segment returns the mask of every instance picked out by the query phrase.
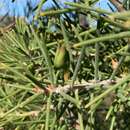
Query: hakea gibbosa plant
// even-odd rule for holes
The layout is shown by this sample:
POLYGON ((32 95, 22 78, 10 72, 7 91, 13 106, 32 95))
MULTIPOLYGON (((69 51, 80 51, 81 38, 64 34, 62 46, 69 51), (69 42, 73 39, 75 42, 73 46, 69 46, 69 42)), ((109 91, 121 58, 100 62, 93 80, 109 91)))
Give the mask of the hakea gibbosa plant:
MULTIPOLYGON (((106 129, 111 130, 129 130, 130 128, 129 110, 130 104, 129 92, 130 80, 130 57, 130 21, 129 17, 130 13, 129 8, 129 0, 124 0, 120 1, 116 0, 109 0, 108 6, 112 11, 105 10, 94 6, 98 1, 93 0, 89 1, 82 1, 74 2, 68 0, 64 2, 55 0, 53 1, 57 6, 54 8, 50 8, 47 10, 42 10, 42 6, 49 1, 41 0, 33 10, 30 2, 27 4, 28 10, 26 17, 23 18, 16 16, 5 15, 0 17, 0 25, 1 29, 0 42, 0 129, 3 130, 24 130, 22 129, 31 130, 96 130, 102 130, 106 129), (68 8, 65 8, 58 6, 60 2, 68 8), (28 19, 30 15, 34 17, 29 21, 28 19), (73 19, 69 17, 73 15, 73 19)), ((13 4, 18 1, 12 0, 13 4)))

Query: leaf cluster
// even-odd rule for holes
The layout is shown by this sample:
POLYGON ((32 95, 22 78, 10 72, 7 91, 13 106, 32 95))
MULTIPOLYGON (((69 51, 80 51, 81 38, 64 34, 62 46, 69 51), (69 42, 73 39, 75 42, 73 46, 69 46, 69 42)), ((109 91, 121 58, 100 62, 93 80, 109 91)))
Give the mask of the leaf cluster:
MULTIPOLYGON (((111 13, 105 10, 92 8, 95 1, 80 3, 82 4, 65 2, 74 8, 70 9, 64 9, 49 11, 37 14, 36 20, 37 24, 33 23, 29 25, 22 19, 18 19, 16 22, 16 26, 10 31, 2 34, 0 41, 0 129, 7 130, 25 130, 23 129, 32 130, 80 130, 94 130, 98 129, 121 130, 121 129, 128 130, 130 129, 129 109, 130 105, 129 90, 130 82, 129 67, 130 35, 129 12, 129 0, 124 0, 123 7, 127 10, 124 12, 113 12, 111 13), (76 11, 77 14, 84 14, 90 25, 91 21, 95 21, 95 23, 86 30, 80 26, 79 21, 71 22, 67 20, 61 20, 60 17, 64 12, 76 11), (62 86, 63 90, 67 84, 71 86, 68 91, 54 91, 62 86), (82 87, 83 84, 91 83, 91 88, 82 87), (46 15, 48 19, 47 24, 41 17, 46 15), (75 84, 79 86, 75 90, 74 88, 75 84), (104 80, 104 85, 99 84, 104 80)), ((40 10, 40 4, 38 9, 40 10)))

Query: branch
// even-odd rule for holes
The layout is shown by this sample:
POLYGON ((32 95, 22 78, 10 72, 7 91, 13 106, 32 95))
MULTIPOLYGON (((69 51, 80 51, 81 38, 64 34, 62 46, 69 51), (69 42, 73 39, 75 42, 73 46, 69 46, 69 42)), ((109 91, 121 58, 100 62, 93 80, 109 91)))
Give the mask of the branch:
POLYGON ((60 86, 56 88, 54 88, 52 92, 55 93, 59 93, 63 92, 66 93, 70 91, 75 91, 76 89, 80 90, 84 90, 82 89, 89 91, 91 89, 93 89, 98 86, 99 87, 104 88, 102 89, 107 89, 111 84, 115 84, 117 81, 104 80, 102 81, 97 82, 94 80, 92 80, 92 81, 81 84, 76 84, 72 86, 70 85, 60 86))
POLYGON ((7 26, 2 28, 0 28, 0 32, 4 33, 5 32, 10 31, 15 25, 15 21, 11 23, 7 26))
POLYGON ((121 3, 117 0, 109 0, 117 9, 119 12, 125 11, 125 8, 124 8, 122 3, 121 3))
POLYGON ((58 87, 49 86, 45 89, 47 90, 44 90, 41 88, 37 86, 38 87, 33 88, 32 92, 33 91, 37 93, 47 93, 45 94, 52 93, 58 93, 56 94, 60 93, 59 94, 63 92, 66 93, 70 91, 75 91, 76 89, 81 90, 85 90, 89 91, 90 89, 94 89, 95 87, 99 87, 103 89, 106 89, 110 87, 108 86, 115 84, 119 82, 122 78, 118 78, 118 79, 114 81, 115 80, 105 80, 96 82, 95 80, 92 80, 88 82, 80 84, 76 84, 72 86, 71 85, 67 85, 63 86, 59 85, 58 87))

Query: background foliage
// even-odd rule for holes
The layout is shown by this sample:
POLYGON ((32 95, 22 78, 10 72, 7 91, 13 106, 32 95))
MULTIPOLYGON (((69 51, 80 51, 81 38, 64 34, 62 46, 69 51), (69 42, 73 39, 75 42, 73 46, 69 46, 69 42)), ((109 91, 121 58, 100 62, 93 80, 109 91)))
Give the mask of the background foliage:
MULTIPOLYGON (((130 130, 130 124, 129 113, 130 101, 129 94, 130 90, 129 85, 130 78, 129 71, 129 55, 130 57, 129 48, 130 27, 129 10, 130 0, 125 0, 120 2, 116 0, 110 0, 119 12, 110 12, 100 9, 93 9, 93 4, 98 1, 93 0, 82 3, 65 3, 71 5, 71 9, 65 9, 53 10, 40 13, 38 12, 36 16, 37 25, 34 20, 31 25, 27 23, 22 19, 17 19, 16 22, 15 27, 9 31, 1 30, 0 49, 0 129, 3 130, 25 130, 23 129, 32 130, 101 130, 107 129, 112 130, 130 130), (72 11, 76 11, 77 15, 83 13, 91 25, 91 21, 95 21, 96 24, 87 28, 87 29, 80 26, 78 18, 73 22, 71 22, 67 19, 62 21, 60 15, 66 12, 70 12, 72 11), (47 16, 48 20, 47 22, 44 21, 43 17, 47 16)), ((38 8, 40 11, 40 4, 38 8)))

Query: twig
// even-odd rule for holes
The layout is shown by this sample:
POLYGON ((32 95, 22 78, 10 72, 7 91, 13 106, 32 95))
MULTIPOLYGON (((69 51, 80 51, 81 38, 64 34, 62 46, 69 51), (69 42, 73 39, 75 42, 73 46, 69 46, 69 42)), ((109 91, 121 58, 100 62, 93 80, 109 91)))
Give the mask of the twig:
POLYGON ((59 86, 58 87, 53 89, 52 92, 55 93, 59 93, 63 92, 66 93, 70 91, 75 91, 73 90, 79 89, 80 90, 85 89, 89 91, 90 89, 94 89, 96 86, 100 87, 104 89, 106 89, 110 86, 109 85, 117 83, 119 80, 118 78, 118 81, 102 80, 104 81, 95 82, 95 80, 92 80, 92 81, 81 84, 77 84, 73 85, 73 88, 71 85, 59 86))
POLYGON ((0 33, 2 34, 6 32, 11 30, 13 27, 14 29, 15 23, 16 25, 15 21, 11 23, 8 25, 8 26, 0 28, 0 33))
POLYGON ((95 87, 99 87, 103 89, 105 89, 109 88, 110 85, 113 85, 117 83, 123 79, 121 78, 117 78, 116 80, 112 80, 106 79, 108 80, 98 81, 98 82, 94 80, 91 80, 91 81, 79 84, 74 84, 73 86, 69 84, 64 86, 59 85, 58 87, 49 86, 45 89, 47 90, 45 91, 41 88, 37 86, 36 89, 39 91, 35 91, 33 87, 33 90, 34 92, 39 93, 48 93, 46 94, 51 93, 58 93, 56 94, 60 93, 58 94, 62 93, 66 93, 70 91, 75 91, 76 89, 81 90, 85 90, 89 91, 90 89, 94 89, 95 87))
POLYGON ((125 11, 125 8, 123 7, 123 3, 122 5, 118 0, 109 0, 117 9, 119 12, 125 11))

